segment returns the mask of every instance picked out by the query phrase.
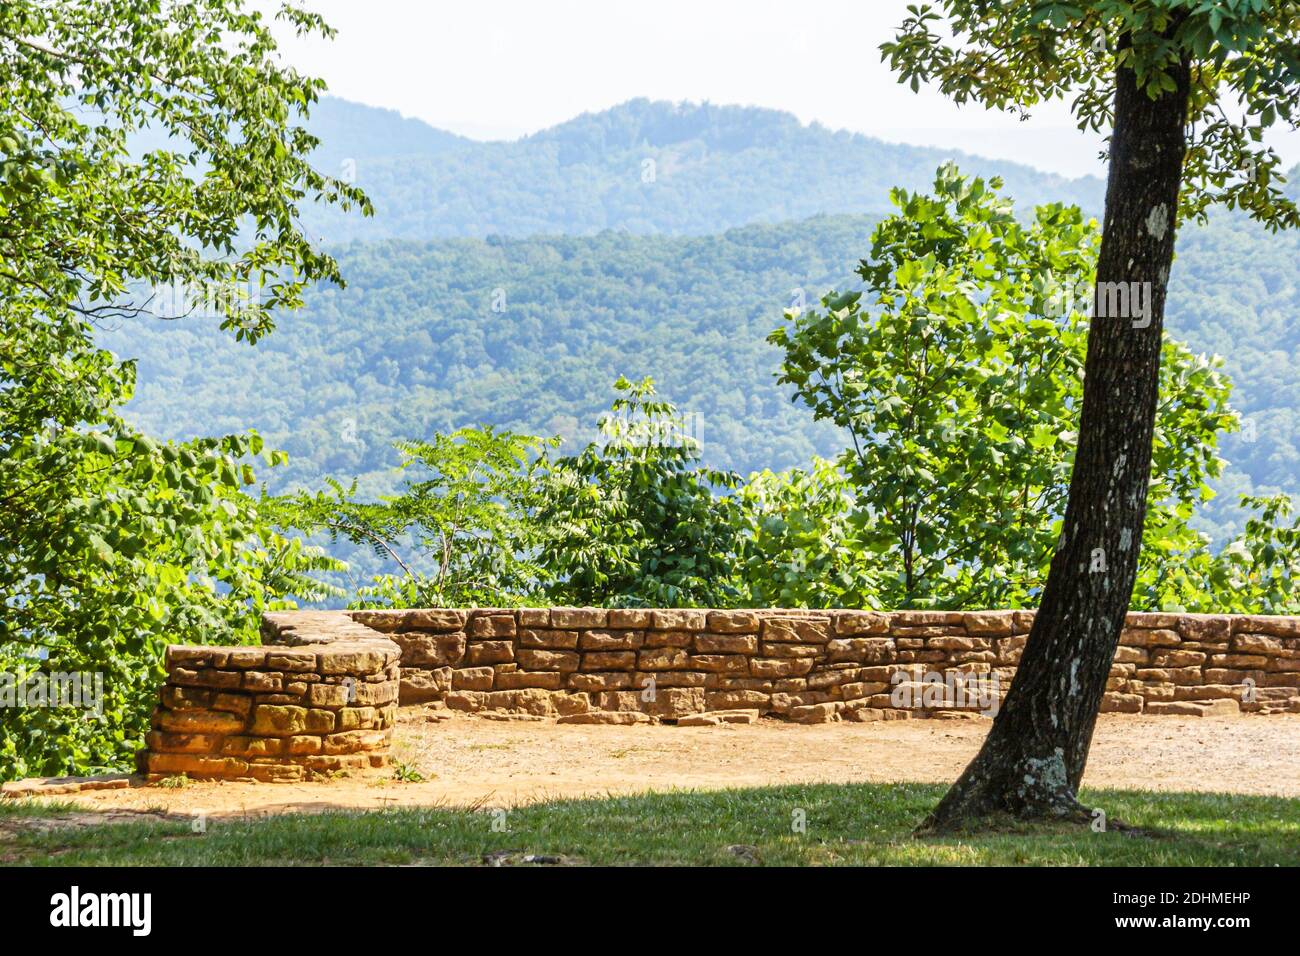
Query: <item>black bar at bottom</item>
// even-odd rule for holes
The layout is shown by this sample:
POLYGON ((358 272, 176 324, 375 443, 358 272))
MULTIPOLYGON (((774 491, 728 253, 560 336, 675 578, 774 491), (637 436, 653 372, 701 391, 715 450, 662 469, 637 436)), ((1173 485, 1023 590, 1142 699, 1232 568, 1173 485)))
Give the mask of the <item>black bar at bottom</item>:
POLYGON ((910 948, 936 936, 972 943, 1008 939, 1035 926, 1074 939, 1196 933, 1230 942, 1259 929, 1276 932, 1294 927, 1294 869, 968 868, 714 869, 528 867, 504 868, 9 869, 0 871, 0 907, 8 939, 42 936, 114 939, 133 944, 189 942, 295 944, 312 939, 340 948, 352 940, 379 951, 413 932, 435 947, 459 934, 485 932, 505 945, 510 939, 610 945, 616 940, 679 935, 683 943, 720 935, 730 943, 748 937, 770 945, 786 929, 813 945, 810 935, 865 945, 891 938, 910 948))

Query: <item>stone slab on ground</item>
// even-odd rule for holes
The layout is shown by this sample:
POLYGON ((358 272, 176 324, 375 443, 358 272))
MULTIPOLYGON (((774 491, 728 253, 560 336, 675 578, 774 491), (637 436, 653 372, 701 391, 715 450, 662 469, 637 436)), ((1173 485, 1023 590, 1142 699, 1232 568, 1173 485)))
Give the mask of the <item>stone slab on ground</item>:
POLYGON ((1241 709, 1238 701, 1225 699, 1202 701, 1152 701, 1147 703, 1146 708, 1147 712, 1154 715, 1174 715, 1196 717, 1232 717, 1241 715, 1241 709))
POLYGON ((677 726, 683 727, 694 726, 717 726, 725 724, 753 724, 759 719, 759 711, 755 709, 733 709, 704 712, 698 714, 688 715, 677 719, 677 726))
POLYGON ((615 725, 648 724, 657 723, 656 719, 650 715, 637 711, 593 711, 557 717, 555 724, 592 724, 615 725))
POLYGON ((0 784, 0 798, 16 798, 60 795, 110 789, 124 789, 143 781, 141 776, 125 773, 80 777, 71 776, 40 778, 31 778, 0 784))

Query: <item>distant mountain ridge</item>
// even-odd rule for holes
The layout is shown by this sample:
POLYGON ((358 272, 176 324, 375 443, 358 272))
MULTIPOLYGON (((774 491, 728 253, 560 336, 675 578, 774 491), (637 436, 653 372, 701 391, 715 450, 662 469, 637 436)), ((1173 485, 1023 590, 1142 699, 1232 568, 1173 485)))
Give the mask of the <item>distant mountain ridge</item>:
MULTIPOLYGON (((431 126, 418 119, 405 117, 395 110, 369 106, 333 97, 325 97, 313 107, 309 128, 321 141, 314 158, 322 167, 336 166, 346 160, 367 161, 373 159, 434 156, 455 148, 474 144, 472 140, 431 126)), ((334 174, 338 170, 325 169, 334 174)))
POLYGON ((864 135, 803 124, 791 114, 765 108, 633 100, 601 112, 589 113, 517 140, 482 142, 465 139, 391 112, 326 98, 315 109, 309 127, 323 140, 316 161, 327 173, 345 172, 372 197, 377 214, 368 220, 320 208, 304 213, 306 227, 329 244, 358 240, 592 234, 611 228, 642 234, 707 234, 754 223, 776 223, 825 214, 886 213, 891 187, 924 188, 941 162, 954 157, 969 172, 1002 177, 1022 205, 1062 200, 1098 212, 1105 185, 1094 177, 1067 179, 1012 162, 975 157, 956 151, 887 143, 864 135))

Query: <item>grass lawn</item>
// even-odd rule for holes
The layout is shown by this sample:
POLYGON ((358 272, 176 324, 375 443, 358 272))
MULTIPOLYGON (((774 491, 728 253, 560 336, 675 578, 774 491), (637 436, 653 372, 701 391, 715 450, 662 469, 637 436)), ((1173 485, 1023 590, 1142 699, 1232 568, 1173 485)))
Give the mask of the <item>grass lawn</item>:
POLYGON ((0 801, 0 865, 36 865, 485 864, 560 863, 722 865, 932 865, 1004 864, 1085 865, 1300 865, 1300 800, 1217 794, 1178 794, 1126 791, 1087 791, 1084 802, 1147 833, 1095 832, 1089 828, 1048 826, 964 837, 914 838, 910 831, 943 794, 942 785, 871 785, 795 786, 557 801, 509 810, 412 809, 284 815, 246 820, 207 821, 206 832, 196 833, 188 822, 153 821, 84 826, 34 826, 38 819, 71 810, 65 805, 0 801))

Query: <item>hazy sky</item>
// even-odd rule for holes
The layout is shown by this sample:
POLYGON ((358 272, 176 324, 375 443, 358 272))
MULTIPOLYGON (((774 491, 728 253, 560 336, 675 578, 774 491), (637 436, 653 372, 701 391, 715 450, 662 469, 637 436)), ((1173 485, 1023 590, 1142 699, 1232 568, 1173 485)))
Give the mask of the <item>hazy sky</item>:
MULTIPOLYGON (((946 146, 1023 162, 1068 175, 1104 172, 1096 157, 1101 142, 1074 130, 1064 104, 1049 104, 1025 122, 971 105, 960 109, 925 87, 917 95, 899 83, 880 60, 877 47, 905 17, 905 0, 459 0, 306 0, 339 31, 332 42, 284 37, 285 57, 299 69, 326 78, 333 95, 395 109, 433 125, 479 139, 512 138, 637 97, 762 106, 789 111, 801 119, 896 141, 946 146)), ((1278 144, 1288 162, 1300 161, 1300 136, 1278 144)))

